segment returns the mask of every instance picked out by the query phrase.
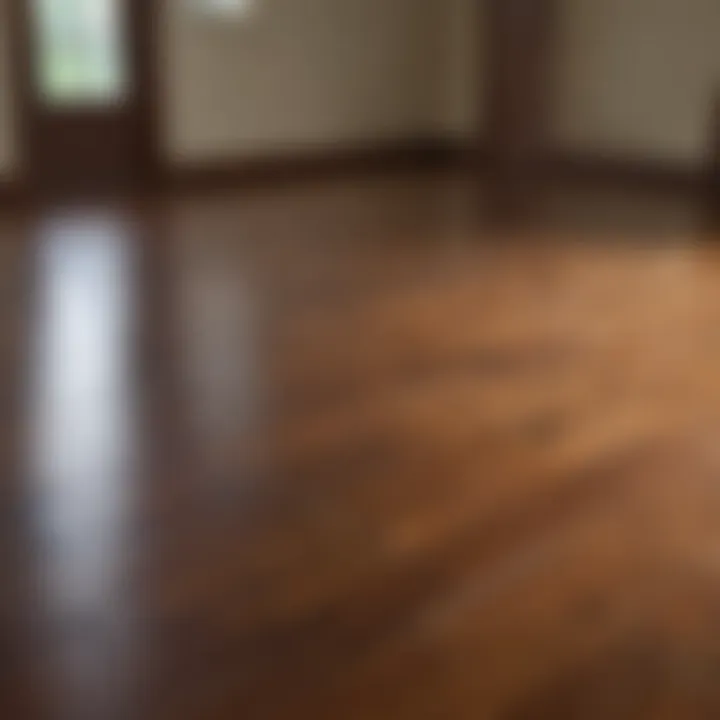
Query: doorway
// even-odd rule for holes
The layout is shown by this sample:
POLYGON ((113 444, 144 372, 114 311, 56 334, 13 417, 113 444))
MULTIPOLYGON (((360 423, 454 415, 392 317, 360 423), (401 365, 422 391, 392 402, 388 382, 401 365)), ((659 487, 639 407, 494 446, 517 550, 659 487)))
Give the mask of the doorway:
POLYGON ((133 191, 147 186, 153 179, 157 166, 154 102, 153 2, 149 0, 14 0, 19 41, 17 58, 25 178, 30 190, 44 196, 83 196, 133 191))

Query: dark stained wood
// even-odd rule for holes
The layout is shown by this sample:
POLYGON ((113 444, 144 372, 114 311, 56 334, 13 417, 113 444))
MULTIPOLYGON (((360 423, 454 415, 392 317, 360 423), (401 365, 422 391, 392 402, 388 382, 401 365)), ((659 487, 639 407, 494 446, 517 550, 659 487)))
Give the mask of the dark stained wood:
POLYGON ((359 174, 375 173, 380 174, 436 168, 463 167, 469 164, 472 149, 462 142, 425 138, 383 142, 342 144, 304 151, 300 150, 252 157, 232 156, 220 161, 182 163, 165 167, 163 174, 164 186, 169 189, 195 192, 254 187, 277 187, 284 184, 348 177, 359 174))
POLYGON ((57 107, 49 105, 39 96, 35 80, 36 55, 31 4, 21 0, 8 0, 12 30, 14 85, 16 94, 23 189, 35 195, 62 197, 79 197, 110 193, 147 190, 157 185, 160 161, 159 115, 158 96, 157 6, 155 0, 124 0, 127 60, 130 90, 128 97, 118 105, 57 107))
POLYGON ((479 212, 475 179, 440 172, 395 174, 253 192, 167 198, 140 205, 46 211, 31 219, 0 218, 0 716, 25 720, 142 720, 510 718, 715 718, 718 709, 718 455, 720 252, 694 229, 694 209, 659 198, 566 195, 556 199, 554 222, 523 236, 498 235, 479 212))
POLYGON ((492 0, 487 5, 487 57, 483 58, 483 68, 487 67, 489 80, 487 141, 489 156, 495 180, 497 208, 514 212, 529 208, 540 190, 539 177, 548 152, 548 133, 554 98, 553 88, 555 27, 558 19, 557 0, 492 0))
POLYGON ((137 139, 131 129, 134 119, 132 109, 123 105, 113 109, 83 110, 55 110, 38 113, 33 124, 33 134, 29 162, 34 171, 36 187, 43 192, 53 195, 92 196, 98 192, 109 192, 132 189, 138 173, 137 139))
POLYGON ((662 191, 672 195, 684 195, 699 198, 707 194, 708 184, 708 174, 707 163, 690 164, 682 162, 633 157, 623 154, 588 152, 555 152, 551 158, 551 165, 553 176, 565 184, 578 183, 597 186, 603 185, 620 189, 625 188, 631 191, 662 191))
POLYGON ((32 184, 32 176, 27 160, 33 136, 31 125, 32 121, 31 107, 33 100, 33 92, 30 61, 31 51, 29 44, 28 23, 29 4, 21 0, 4 0, 9 29, 6 34, 9 44, 9 55, 12 79, 12 96, 16 102, 14 116, 16 121, 14 129, 18 149, 19 159, 13 180, 14 189, 20 188, 26 194, 32 184))
POLYGON ((160 5, 157 0, 128 0, 130 9, 130 35, 132 39, 132 52, 130 58, 135 87, 134 104, 134 114, 137 162, 136 167, 135 188, 146 191, 157 188, 160 184, 163 161, 162 153, 164 120, 161 105, 162 91, 160 73, 160 57, 159 40, 162 22, 160 5))
POLYGON ((720 90, 718 90, 713 100, 711 107, 710 134, 710 148, 708 165, 709 205, 710 215, 712 220, 716 226, 720 223, 720 90))

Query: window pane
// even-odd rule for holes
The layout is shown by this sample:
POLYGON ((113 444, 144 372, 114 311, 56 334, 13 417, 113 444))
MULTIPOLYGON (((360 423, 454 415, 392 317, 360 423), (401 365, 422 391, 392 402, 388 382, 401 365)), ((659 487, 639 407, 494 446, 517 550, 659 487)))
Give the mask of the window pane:
POLYGON ((121 25, 121 0, 34 0, 36 33, 37 37, 38 85, 43 98, 54 103, 105 103, 119 100, 126 90, 126 77, 122 43, 124 35, 121 25))

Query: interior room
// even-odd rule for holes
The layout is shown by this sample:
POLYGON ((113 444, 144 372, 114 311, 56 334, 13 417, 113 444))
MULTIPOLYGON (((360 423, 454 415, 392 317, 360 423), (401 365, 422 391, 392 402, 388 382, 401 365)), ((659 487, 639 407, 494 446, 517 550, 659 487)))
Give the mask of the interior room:
POLYGON ((720 2, 706 0, 0 0, 0 717, 16 720, 320 720, 714 718, 720 714, 718 611, 720 526, 720 378, 720 2))

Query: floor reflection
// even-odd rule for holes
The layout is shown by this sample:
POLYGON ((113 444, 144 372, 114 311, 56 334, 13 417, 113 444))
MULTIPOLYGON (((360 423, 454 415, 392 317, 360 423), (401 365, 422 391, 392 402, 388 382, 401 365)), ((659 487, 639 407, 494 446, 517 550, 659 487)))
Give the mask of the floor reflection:
POLYGON ((259 365, 260 323, 261 304, 254 277, 238 248, 207 237, 192 238, 179 233, 175 257, 177 272, 177 303, 182 321, 178 331, 179 361, 185 406, 183 414, 191 425, 190 433, 195 443, 194 451, 203 483, 202 494, 208 497, 226 497, 225 493, 236 491, 252 480, 243 473, 237 473, 238 465, 250 473, 262 430, 261 374, 259 365))
POLYGON ((48 659, 51 682, 61 688, 70 717, 91 716, 97 709, 123 706, 119 699, 126 697, 127 654, 132 640, 130 599, 126 584, 129 543, 128 527, 136 465, 136 441, 133 435, 132 327, 133 309, 133 241, 131 229, 114 216, 85 216, 54 218, 41 226, 38 256, 36 333, 31 457, 36 497, 34 505, 39 538, 40 598, 52 655, 48 659))

